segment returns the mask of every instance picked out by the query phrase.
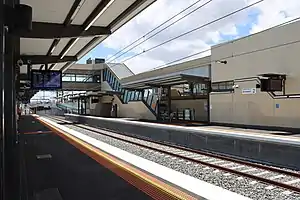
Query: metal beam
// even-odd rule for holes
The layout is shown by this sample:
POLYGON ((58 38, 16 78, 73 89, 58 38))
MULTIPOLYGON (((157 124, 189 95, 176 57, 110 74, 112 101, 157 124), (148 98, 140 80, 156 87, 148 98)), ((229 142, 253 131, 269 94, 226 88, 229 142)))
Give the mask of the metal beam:
MULTIPOLYGON (((84 34, 88 29, 86 31, 86 27, 90 27, 89 26, 99 14, 110 2, 110 0, 102 0, 96 7, 83 23, 82 27, 83 29, 81 34, 84 34)), ((60 56, 64 55, 76 41, 75 37, 74 39, 73 37, 66 45, 63 49, 60 54, 60 56)), ((49 69, 52 69, 54 66, 54 64, 52 64, 49 69)))
MULTIPOLYGON (((114 20, 108 25, 109 29, 110 29, 123 20, 131 14, 140 6, 146 2, 148 0, 137 0, 123 12, 114 20)), ((87 26, 92 21, 94 17, 96 17, 99 12, 109 3, 109 0, 108 0, 101 2, 94 10, 92 13, 86 20, 83 24, 83 26, 87 26)), ((87 49, 94 45, 98 40, 102 36, 96 36, 75 55, 77 56, 79 55, 87 49)), ((68 63, 66 63, 62 68, 62 70, 64 70, 68 68, 72 63, 70 62, 68 63)), ((67 43, 67 46, 71 45, 74 41, 70 41, 68 45, 67 43)), ((49 67, 52 68, 53 66, 49 67)), ((145 6, 144 10, 146 8, 145 6)), ((133 15, 132 19, 134 17, 133 15)))
POLYGON ((32 25, 32 31, 28 32, 28 31, 19 32, 20 37, 27 38, 31 38, 52 39, 67 38, 88 37, 104 35, 108 35, 112 33, 111 32, 109 28, 105 27, 91 26, 87 31, 83 32, 83 29, 81 25, 70 25, 66 27, 64 24, 51 23, 39 22, 33 22, 32 25))
MULTIPOLYGON (((110 30, 119 23, 134 12, 135 10, 143 4, 146 3, 147 0, 137 0, 131 5, 114 20, 108 25, 108 27, 110 30)), ((92 13, 86 20, 83 24, 83 27, 87 26, 88 24, 92 22, 94 16, 95 18, 100 11, 109 3, 109 0, 102 0, 94 10, 92 13)), ((101 37, 102 36, 96 36, 75 55, 77 56, 79 55, 87 49, 94 45, 101 37)), ((67 69, 72 63, 73 62, 69 62, 64 65, 62 69, 63 70, 67 69)), ((72 45, 75 40, 76 39, 71 39, 65 48, 67 49, 68 47, 72 45)), ((141 12, 148 7, 146 6, 140 11, 141 12)), ((129 21, 136 15, 134 15, 127 21, 129 21)), ((49 68, 51 69, 54 65, 53 65, 49 68)), ((121 27, 118 27, 114 32, 115 31, 121 27)))
POLYGON ((0 153, 1 157, 0 166, 0 200, 2 200, 6 199, 5 192, 5 163, 5 152, 6 154, 5 147, 5 139, 4 141, 5 136, 5 132, 4 127, 5 129, 4 116, 5 106, 3 88, 4 90, 4 80, 5 76, 4 72, 5 64, 4 59, 5 49, 4 44, 5 46, 5 38, 4 19, 4 15, 1 13, 4 13, 4 0, 0 0, 0 52, 0 139, 0 153))
MULTIPOLYGON (((65 27, 69 26, 72 22, 78 12, 83 4, 85 0, 75 0, 65 19, 64 23, 65 27)), ((58 44, 60 40, 61 39, 55 39, 51 45, 47 53, 48 56, 51 55, 58 44)), ((44 66, 45 65, 41 65, 40 69, 42 69, 44 66)))
POLYGON ((64 62, 77 61, 77 57, 75 56, 66 56, 61 59, 60 56, 54 56, 36 55, 21 55, 20 58, 24 63, 31 63, 32 65, 37 64, 45 64, 60 63, 64 62))
POLYGON ((85 28, 89 26, 99 14, 110 2, 112 0, 102 0, 96 7, 92 12, 87 18, 84 22, 82 26, 85 28))
MULTIPOLYGON (((111 27, 115 26, 131 14, 139 7, 146 2, 148 1, 146 0, 137 0, 132 4, 123 12, 115 19, 110 23, 108 27, 113 28, 111 27)), ((128 20, 128 21, 132 19, 135 16, 131 16, 133 17, 128 20)), ((145 6, 144 10, 146 8, 145 6)))

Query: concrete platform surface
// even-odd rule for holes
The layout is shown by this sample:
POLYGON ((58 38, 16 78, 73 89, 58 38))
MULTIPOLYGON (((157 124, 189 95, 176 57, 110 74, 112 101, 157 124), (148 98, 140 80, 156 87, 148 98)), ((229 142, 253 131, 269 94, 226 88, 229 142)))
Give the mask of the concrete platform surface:
POLYGON ((79 200, 120 199, 151 199, 151 198, 122 179, 104 167, 58 136, 48 131, 51 131, 41 124, 31 116, 23 116, 20 121, 19 127, 22 134, 21 141, 23 148, 23 180, 23 188, 27 194, 29 200, 45 200, 51 198, 57 200, 79 200), (43 131, 36 134, 37 131, 43 131))

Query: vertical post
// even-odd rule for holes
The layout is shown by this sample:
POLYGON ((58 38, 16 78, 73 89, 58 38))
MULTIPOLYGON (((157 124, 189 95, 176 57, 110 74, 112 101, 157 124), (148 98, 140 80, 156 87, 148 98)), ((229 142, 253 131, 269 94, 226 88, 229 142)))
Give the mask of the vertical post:
POLYGON ((87 112, 87 97, 84 97, 84 113, 86 116, 87 112))
MULTIPOLYGON (((5 182, 6 186, 5 191, 6 192, 5 197, 7 199, 13 199, 12 194, 12 189, 14 177, 14 171, 13 173, 14 167, 13 163, 14 161, 14 141, 16 133, 15 126, 13 125, 15 122, 14 120, 16 112, 15 102, 14 95, 15 89, 14 58, 14 45, 13 47, 14 38, 8 33, 12 27, 13 20, 7 18, 5 20, 8 27, 5 31, 5 62, 4 75, 5 73, 4 82, 4 101, 5 105, 4 116, 5 129, 4 127, 5 135, 5 146, 6 144, 5 151, 6 149, 5 157, 6 155, 5 162, 5 175, 6 173, 5 182)), ((13 7, 13 1, 6 1, 6 6, 13 7)))
POLYGON ((79 96, 77 101, 78 105, 77 107, 78 107, 77 111, 79 112, 76 114, 80 115, 81 113, 80 109, 81 111, 80 106, 80 99, 79 96))
POLYGON ((4 121, 4 114, 3 116, 4 110, 4 103, 3 99, 4 99, 3 93, 4 85, 4 69, 5 65, 4 61, 5 47, 5 40, 4 19, 4 0, 0 0, 0 126, 1 142, 0 146, 1 154, 1 163, 0 168, 1 166, 0 176, 1 180, 0 185, 1 189, 0 194, 0 199, 3 200, 5 199, 5 184, 4 186, 5 178, 5 141, 4 130, 5 126, 4 121))
MULTIPOLYGON (((17 122, 16 116, 14 113, 13 118, 13 124, 16 135, 15 135, 14 162, 14 167, 15 165, 14 172, 14 176, 15 182, 12 184, 15 185, 15 188, 12 188, 14 196, 12 197, 17 200, 22 198, 22 190, 21 183, 22 185, 21 168, 22 168, 21 161, 21 147, 19 134, 19 130, 17 122)), ((16 102, 18 94, 20 90, 20 67, 16 65, 18 58, 19 60, 20 52, 20 37, 15 35, 13 45, 14 45, 14 49, 13 66, 13 83, 12 85, 14 86, 13 97, 14 101, 13 102, 13 107, 15 107, 17 102, 16 102)), ((14 0, 14 4, 19 4, 21 0, 14 0)), ((28 108, 25 108, 25 112, 26 110, 28 108)))
POLYGON ((212 77, 211 68, 211 64, 209 64, 208 69, 209 81, 206 82, 205 85, 206 83, 207 93, 207 122, 210 123, 211 110, 210 109, 210 99, 211 83, 212 78, 211 75, 212 77))
POLYGON ((167 89, 167 93, 168 91, 167 95, 167 99, 168 103, 167 102, 168 108, 168 115, 170 118, 171 112, 171 86, 168 86, 167 89))

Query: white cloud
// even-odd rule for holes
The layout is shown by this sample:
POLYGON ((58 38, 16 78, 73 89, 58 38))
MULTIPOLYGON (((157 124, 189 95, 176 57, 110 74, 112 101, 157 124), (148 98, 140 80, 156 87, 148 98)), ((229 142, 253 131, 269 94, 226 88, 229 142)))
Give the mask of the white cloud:
MULTIPOLYGON (((235 15, 196 31, 134 58, 125 63, 136 73, 148 70, 155 67, 192 54, 208 48, 213 43, 218 43, 222 41, 222 35, 226 35, 238 37, 238 30, 237 25, 249 25, 252 33, 260 31, 299 15, 300 4, 300 0, 265 0, 265 2, 259 4, 250 9, 241 12, 235 15), (256 11, 259 15, 255 24, 249 16, 250 11, 256 11)), ((119 50, 137 39, 189 5, 197 1, 195 0, 159 0, 107 39, 103 44, 107 47, 119 50)), ((192 14, 144 43, 137 48, 133 49, 130 53, 139 53, 178 35, 209 22, 259 0, 212 0, 212 2, 201 8, 192 14)), ((210 0, 203 0, 190 9, 161 28, 169 24, 198 6, 210 0)), ((126 58, 119 59, 124 60, 131 56, 125 54, 126 58)))
POLYGON ((254 23, 252 27, 251 33, 255 33, 266 29, 274 26, 280 23, 291 20, 292 19, 299 16, 300 2, 299 0, 268 0, 256 6, 256 8, 260 10, 260 14, 258 17, 258 21, 255 25, 254 23))

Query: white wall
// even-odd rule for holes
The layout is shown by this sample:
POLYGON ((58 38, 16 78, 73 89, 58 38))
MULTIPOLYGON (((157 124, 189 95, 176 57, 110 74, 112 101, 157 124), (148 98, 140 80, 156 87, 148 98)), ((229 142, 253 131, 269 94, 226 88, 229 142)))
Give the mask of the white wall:
POLYGON ((241 39, 229 42, 225 44, 213 47, 211 56, 212 61, 219 60, 223 60, 224 57, 228 62, 226 65, 212 62, 212 82, 222 81, 255 76, 265 73, 278 73, 287 74, 286 89, 287 93, 300 93, 300 71, 299 62, 300 42, 293 44, 258 52, 239 56, 236 55, 248 52, 251 52, 270 47, 296 41, 300 41, 300 20, 299 22, 293 23, 267 31, 260 33, 241 39))
POLYGON ((262 92, 258 88, 256 93, 246 95, 241 93, 243 88, 255 88, 257 83, 254 79, 241 81, 236 79, 252 77, 256 77, 260 74, 269 73, 287 74, 286 87, 286 94, 291 94, 300 93, 300 71, 299 62, 300 42, 284 46, 263 51, 258 50, 293 42, 300 41, 300 22, 296 22, 287 25, 269 30, 247 37, 216 46, 212 48, 212 61, 220 60, 227 60, 228 64, 221 64, 212 62, 212 82, 234 80, 239 87, 235 89, 234 93, 216 93, 210 94, 211 102, 211 121, 214 122, 252 125, 300 128, 300 98, 286 99, 274 99, 267 92, 262 92))

